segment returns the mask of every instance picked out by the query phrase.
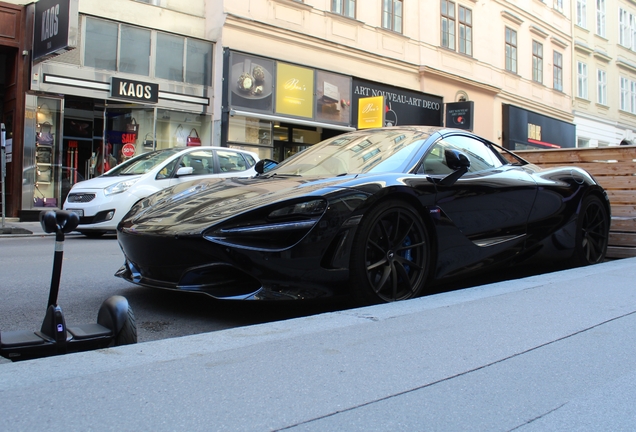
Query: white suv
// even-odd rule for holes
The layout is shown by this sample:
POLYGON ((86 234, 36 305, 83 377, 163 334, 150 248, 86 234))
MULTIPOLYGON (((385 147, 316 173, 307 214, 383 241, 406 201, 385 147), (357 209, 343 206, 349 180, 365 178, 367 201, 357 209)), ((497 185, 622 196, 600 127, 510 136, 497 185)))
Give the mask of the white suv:
POLYGON ((194 148, 174 148, 154 151, 139 155, 115 167, 99 177, 77 183, 71 189, 63 205, 64 210, 77 213, 81 220, 76 230, 89 237, 98 237, 108 232, 115 231, 118 224, 124 216, 136 202, 164 188, 183 182, 200 178, 231 177, 248 177, 256 174, 254 166, 259 159, 255 153, 222 147, 203 146, 194 148))

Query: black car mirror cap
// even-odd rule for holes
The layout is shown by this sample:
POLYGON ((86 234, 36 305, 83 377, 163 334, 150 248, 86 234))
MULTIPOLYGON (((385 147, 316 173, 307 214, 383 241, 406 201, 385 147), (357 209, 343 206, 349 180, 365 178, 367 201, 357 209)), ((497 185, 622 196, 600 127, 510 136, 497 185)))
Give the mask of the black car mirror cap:
POLYGON ((463 168, 467 170, 470 168, 470 160, 467 155, 460 151, 455 149, 445 149, 445 157, 447 166, 453 170, 459 170, 463 168))
POLYGON ((278 162, 275 161, 270 159, 261 159, 256 163, 255 167, 255 171, 260 175, 265 173, 269 171, 278 165, 278 162))

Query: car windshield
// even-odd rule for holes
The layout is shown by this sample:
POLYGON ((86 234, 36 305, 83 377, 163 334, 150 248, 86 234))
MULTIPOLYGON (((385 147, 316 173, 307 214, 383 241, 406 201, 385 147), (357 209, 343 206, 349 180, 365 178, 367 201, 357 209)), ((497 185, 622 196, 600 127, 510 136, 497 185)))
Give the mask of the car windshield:
POLYGON ((163 162, 183 149, 172 148, 145 153, 129 160, 119 165, 112 170, 102 176, 109 177, 128 175, 140 175, 148 172, 163 162))
POLYGON ((434 130, 428 130, 401 128, 390 129, 359 131, 338 136, 314 145, 286 160, 267 173, 267 175, 321 176, 335 176, 349 174, 403 172, 421 146, 434 130))

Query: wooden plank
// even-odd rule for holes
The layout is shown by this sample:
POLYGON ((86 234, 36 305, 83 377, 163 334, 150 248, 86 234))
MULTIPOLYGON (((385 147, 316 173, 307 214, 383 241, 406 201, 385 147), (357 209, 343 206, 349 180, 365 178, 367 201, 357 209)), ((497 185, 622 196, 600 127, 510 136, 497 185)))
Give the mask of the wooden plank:
POLYGON ((618 219, 612 216, 610 227, 610 232, 636 232, 636 221, 629 219, 618 219))
POLYGON ((616 232, 610 232, 609 241, 609 245, 614 246, 636 247, 636 233, 616 232))
POLYGON ((636 203, 636 190, 630 189, 626 190, 610 189, 606 189, 607 194, 610 200, 611 205, 628 204, 632 204, 636 203))
POLYGON ((628 205, 611 205, 611 214, 613 218, 629 218, 633 220, 636 218, 636 204, 632 204, 628 205))
POLYGON ((618 259, 636 257, 636 247, 628 248, 630 247, 608 247, 606 257, 610 259, 618 259))
POLYGON ((547 163, 552 163, 575 164, 578 162, 588 162, 614 160, 624 161, 628 161, 636 159, 636 146, 625 146, 623 147, 614 147, 587 149, 566 149, 538 151, 516 151, 515 153, 527 161, 538 164, 547 163))

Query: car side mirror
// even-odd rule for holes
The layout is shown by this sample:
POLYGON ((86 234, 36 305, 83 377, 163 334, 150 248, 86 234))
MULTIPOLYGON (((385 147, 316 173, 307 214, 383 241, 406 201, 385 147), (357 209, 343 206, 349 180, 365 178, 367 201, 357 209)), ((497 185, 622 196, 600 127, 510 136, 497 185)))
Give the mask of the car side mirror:
POLYGON ((194 170, 192 167, 180 167, 177 171, 176 176, 179 177, 193 174, 194 170))
POLYGON ((469 170, 470 166, 470 160, 467 155, 460 151, 455 149, 446 149, 444 153, 446 165, 454 171, 442 179, 436 182, 439 186, 451 186, 469 170))
POLYGON ((464 168, 467 170, 470 168, 470 161, 467 155, 460 151, 455 149, 446 149, 445 152, 446 165, 450 168, 455 171, 464 168))
POLYGON ((254 166, 256 173, 260 175, 265 173, 269 171, 278 165, 278 162, 275 161, 270 159, 261 159, 256 163, 255 168, 254 166))

